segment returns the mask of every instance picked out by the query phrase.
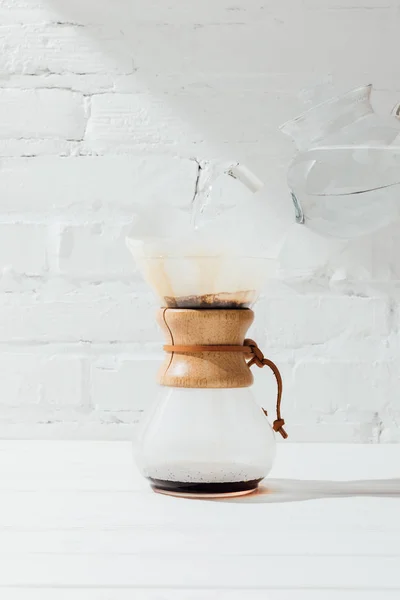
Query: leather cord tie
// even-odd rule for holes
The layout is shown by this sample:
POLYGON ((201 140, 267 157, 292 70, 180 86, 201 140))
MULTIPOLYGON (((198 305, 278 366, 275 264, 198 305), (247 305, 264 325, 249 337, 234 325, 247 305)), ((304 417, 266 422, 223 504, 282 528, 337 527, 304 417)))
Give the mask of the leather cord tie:
MULTIPOLYGON (((239 352, 251 355, 251 357, 247 364, 250 369, 254 364, 261 368, 268 366, 274 374, 277 383, 276 418, 273 423, 273 427, 274 431, 280 433, 285 440, 289 436, 284 428, 285 422, 281 415, 281 402, 283 385, 281 375, 277 366, 270 360, 265 357, 255 341, 251 339, 245 339, 243 345, 195 345, 191 346, 177 345, 164 345, 163 348, 165 352, 188 354, 207 352, 239 352)), ((262 409, 267 416, 267 410, 262 409)))
MULTIPOLYGON (((276 418, 273 423, 273 427, 274 431, 279 432, 285 440, 288 436, 288 435, 284 428, 285 422, 281 415, 281 402, 283 387, 282 378, 278 367, 269 359, 265 358, 262 352, 255 341, 251 339, 245 339, 244 346, 249 347, 251 350, 253 355, 251 359, 247 364, 250 368, 254 363, 260 368, 267 366, 271 369, 274 374, 277 383, 276 418)), ((268 413, 263 409, 266 415, 268 413)))

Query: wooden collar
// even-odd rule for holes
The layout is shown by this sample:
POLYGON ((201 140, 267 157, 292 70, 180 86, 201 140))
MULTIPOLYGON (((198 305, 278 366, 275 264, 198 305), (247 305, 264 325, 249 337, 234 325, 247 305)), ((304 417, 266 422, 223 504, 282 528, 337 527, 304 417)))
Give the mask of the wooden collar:
MULTIPOLYGON (((260 368, 267 366, 272 370, 277 382, 276 418, 273 424, 274 431, 279 432, 285 440, 288 436, 284 428, 285 421, 281 416, 281 402, 283 385, 281 375, 277 366, 270 360, 265 357, 255 341, 250 339, 245 339, 243 345, 164 345, 164 350, 171 353, 192 354, 210 352, 222 352, 233 353, 238 352, 250 355, 251 359, 247 362, 248 368, 255 364, 260 368)), ((267 416, 267 411, 263 409, 264 412, 267 416)))

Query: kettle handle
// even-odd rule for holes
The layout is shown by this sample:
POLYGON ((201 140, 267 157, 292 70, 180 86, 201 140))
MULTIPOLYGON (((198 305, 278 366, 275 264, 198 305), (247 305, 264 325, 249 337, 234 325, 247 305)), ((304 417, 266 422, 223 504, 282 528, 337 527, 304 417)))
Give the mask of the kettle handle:
POLYGON ((297 224, 305 224, 305 215, 299 198, 294 191, 295 186, 292 184, 291 177, 293 171, 301 167, 303 172, 304 180, 306 180, 308 173, 315 164, 320 156, 321 149, 315 150, 311 149, 306 152, 302 152, 295 157, 289 167, 287 182, 289 187, 291 197, 295 211, 295 219, 297 224))
POLYGON ((400 103, 397 103, 393 108, 390 114, 398 119, 400 119, 400 103))

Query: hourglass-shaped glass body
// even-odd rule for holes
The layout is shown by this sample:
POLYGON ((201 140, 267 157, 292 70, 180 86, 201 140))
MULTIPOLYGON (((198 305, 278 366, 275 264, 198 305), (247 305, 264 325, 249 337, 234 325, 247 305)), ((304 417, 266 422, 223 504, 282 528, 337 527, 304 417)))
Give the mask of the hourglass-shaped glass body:
POLYGON ((232 350, 243 347, 246 332, 253 320, 253 311, 246 309, 166 309, 159 310, 158 319, 170 348, 177 350, 168 353, 159 373, 160 393, 143 421, 138 442, 137 458, 140 469, 158 491, 186 494, 240 494, 254 490, 271 469, 275 454, 274 433, 262 408, 257 405, 249 388, 254 380, 244 354, 232 350))
POLYGON ((274 433, 264 413, 254 400, 253 395, 248 388, 224 389, 194 389, 171 387, 164 387, 143 421, 138 441, 137 462, 142 473, 158 490, 187 494, 204 494, 245 493, 255 489, 260 481, 270 472, 275 456, 275 444, 274 433))

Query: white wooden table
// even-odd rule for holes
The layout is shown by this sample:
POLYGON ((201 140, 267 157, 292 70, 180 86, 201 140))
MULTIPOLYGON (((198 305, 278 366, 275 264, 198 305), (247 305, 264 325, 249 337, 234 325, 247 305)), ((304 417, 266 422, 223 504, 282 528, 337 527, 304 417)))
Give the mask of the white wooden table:
POLYGON ((279 444, 277 461, 268 483, 269 492, 233 501, 205 501, 180 499, 154 494, 133 466, 131 445, 125 442, 2 441, 0 447, 0 600, 204 600, 331 600, 400 599, 400 446, 279 444))

